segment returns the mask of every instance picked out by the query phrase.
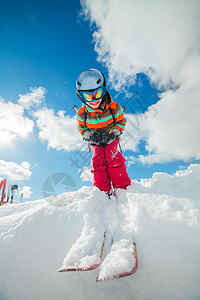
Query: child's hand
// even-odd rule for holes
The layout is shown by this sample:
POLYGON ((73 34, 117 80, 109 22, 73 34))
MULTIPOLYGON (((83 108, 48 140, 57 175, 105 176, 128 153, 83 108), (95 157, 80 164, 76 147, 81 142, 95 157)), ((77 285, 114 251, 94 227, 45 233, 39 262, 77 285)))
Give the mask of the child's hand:
POLYGON ((110 144, 112 142, 121 135, 121 134, 120 130, 116 129, 113 129, 111 133, 107 133, 102 135, 102 144, 110 144))
POLYGON ((110 143, 116 139, 116 137, 115 133, 111 132, 112 133, 107 133, 102 135, 102 144, 104 144, 105 145, 110 143))
POLYGON ((120 130, 116 129, 112 129, 114 130, 110 133, 103 133, 103 134, 99 132, 95 132, 93 133, 89 131, 86 132, 83 139, 92 143, 93 144, 101 146, 104 146, 111 143, 112 142, 121 135, 121 134, 120 130))
POLYGON ((89 140, 93 143, 99 145, 101 145, 102 141, 102 137, 101 133, 93 132, 95 133, 92 133, 89 140))
POLYGON ((102 141, 102 137, 101 133, 95 132, 93 133, 89 131, 87 131, 84 136, 83 139, 86 141, 88 141, 92 143, 93 144, 97 145, 101 145, 102 141))

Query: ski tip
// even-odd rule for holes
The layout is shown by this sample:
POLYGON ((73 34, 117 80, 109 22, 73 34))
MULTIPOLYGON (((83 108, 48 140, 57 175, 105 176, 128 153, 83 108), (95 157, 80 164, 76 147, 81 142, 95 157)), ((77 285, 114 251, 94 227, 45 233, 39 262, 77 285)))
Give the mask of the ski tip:
POLYGON ((62 267, 58 269, 57 272, 63 272, 64 270, 64 268, 62 267))
POLYGON ((75 271, 78 269, 74 267, 63 267, 63 266, 56 271, 58 272, 62 272, 75 271))
POLYGON ((100 282, 105 280, 98 277, 96 277, 96 282, 100 282))
POLYGON ((64 272, 75 271, 80 270, 78 268, 74 267, 62 267, 56 271, 59 272, 64 272))
POLYGON ((111 276, 113 277, 107 277, 103 278, 103 279, 98 277, 96 278, 96 282, 101 282, 110 280, 116 278, 120 278, 116 276, 111 276))
POLYGON ((100 262, 98 263, 91 265, 93 266, 81 267, 70 266, 66 267, 62 267, 56 271, 59 272, 63 272, 78 271, 88 271, 96 269, 99 265, 100 262))

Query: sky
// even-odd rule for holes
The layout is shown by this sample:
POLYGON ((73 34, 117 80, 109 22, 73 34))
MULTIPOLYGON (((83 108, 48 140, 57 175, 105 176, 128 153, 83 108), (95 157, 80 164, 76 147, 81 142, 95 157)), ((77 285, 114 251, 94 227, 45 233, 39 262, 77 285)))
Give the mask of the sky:
POLYGON ((7 186, 10 182, 19 186, 19 192, 14 198, 19 199, 22 192, 24 201, 39 199, 52 194, 79 188, 85 185, 92 185, 89 168, 91 155, 76 128, 74 105, 82 106, 75 93, 75 82, 79 73, 88 68, 96 68, 103 72, 106 78, 108 89, 114 101, 126 106, 125 115, 127 119, 127 125, 121 141, 122 150, 127 162, 127 171, 133 181, 143 178, 151 178, 155 172, 165 172, 172 175, 178 170, 187 169, 190 164, 200 164, 200 136, 199 132, 200 122, 200 73, 199 41, 200 37, 200 4, 199 0, 185 1, 151 1, 120 0, 22 1, 6 1, 0 0, 0 179, 7 179, 7 186))

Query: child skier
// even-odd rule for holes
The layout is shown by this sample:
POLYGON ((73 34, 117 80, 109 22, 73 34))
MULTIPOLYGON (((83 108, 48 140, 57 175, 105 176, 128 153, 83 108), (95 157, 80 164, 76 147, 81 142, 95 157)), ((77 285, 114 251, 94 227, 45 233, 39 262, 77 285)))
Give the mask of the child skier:
MULTIPOLYGON (((126 171, 125 160, 121 153, 117 149, 120 136, 123 132, 126 123, 121 106, 112 100, 106 88, 106 82, 103 74, 97 70, 93 69, 88 69, 79 75, 76 82, 76 91, 78 96, 84 105, 77 111, 77 126, 84 140, 89 141, 93 156, 91 163, 91 170, 93 174, 93 184, 101 190, 109 194, 114 188, 116 197, 123 194, 125 189, 132 183, 126 171)), ((127 276, 133 274, 137 269, 137 259, 136 246, 132 239, 132 232, 131 227, 127 222, 128 206, 123 203, 126 197, 120 197, 120 202, 116 209, 112 206, 107 207, 106 217, 104 214, 103 206, 99 210, 98 194, 96 190, 89 194, 93 200, 97 197, 98 206, 94 205, 94 210, 91 214, 87 213, 84 216, 84 226, 80 236, 75 242, 67 254, 63 262, 63 266, 59 270, 59 272, 77 271, 84 271, 96 269, 100 264, 99 273, 96 281, 127 276), (111 243, 110 251, 104 259, 102 258, 105 239, 111 243), (103 236, 102 245, 100 241, 103 236), (102 214, 98 215, 101 210, 102 214)))
POLYGON ((78 96, 83 103, 82 107, 77 111, 77 127, 84 140, 89 141, 93 156, 91 162, 91 171, 93 174, 93 185, 97 187, 101 190, 109 194, 112 188, 117 189, 125 189, 132 183, 127 173, 125 163, 125 159, 117 149, 120 135, 123 133, 126 122, 121 106, 112 100, 110 95, 106 89, 106 84, 104 75, 99 71, 95 69, 89 69, 81 72, 76 81, 76 92, 78 96))

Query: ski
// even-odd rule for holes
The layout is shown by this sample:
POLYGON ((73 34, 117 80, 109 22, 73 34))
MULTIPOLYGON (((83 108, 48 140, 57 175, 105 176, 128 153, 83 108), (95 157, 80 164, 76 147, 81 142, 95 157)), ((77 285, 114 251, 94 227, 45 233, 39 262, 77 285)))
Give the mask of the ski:
POLYGON ((99 265, 99 263, 95 263, 97 264, 93 264, 92 266, 86 267, 78 267, 72 266, 62 267, 58 269, 58 272, 62 272, 77 271, 87 271, 96 269, 99 265))
POLYGON ((111 277, 107 277, 103 279, 102 280, 99 276, 96 278, 96 282, 98 282, 108 280, 119 278, 120 278, 132 275, 133 274, 137 271, 138 265, 138 258, 137 253, 136 244, 134 241, 133 246, 133 253, 132 253, 135 260, 135 265, 132 269, 132 270, 125 272, 114 275, 111 277))
POLYGON ((65 266, 58 269, 58 272, 62 272, 77 271, 88 271, 96 269, 100 264, 102 259, 103 251, 105 243, 106 237, 106 233, 105 231, 103 238, 102 247, 101 245, 101 250, 99 258, 99 262, 97 262, 97 263, 90 266, 79 267, 73 266, 65 266))
POLYGON ((0 205, 2 205, 6 202, 4 202, 5 196, 5 189, 7 180, 5 179, 6 180, 2 180, 0 183, 0 191, 2 187, 2 194, 0 200, 0 205))
POLYGON ((7 204, 9 202, 11 189, 12 183, 9 184, 9 185, 7 197, 7 204))

